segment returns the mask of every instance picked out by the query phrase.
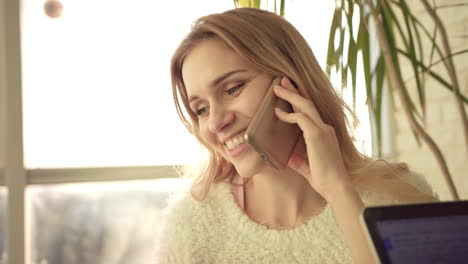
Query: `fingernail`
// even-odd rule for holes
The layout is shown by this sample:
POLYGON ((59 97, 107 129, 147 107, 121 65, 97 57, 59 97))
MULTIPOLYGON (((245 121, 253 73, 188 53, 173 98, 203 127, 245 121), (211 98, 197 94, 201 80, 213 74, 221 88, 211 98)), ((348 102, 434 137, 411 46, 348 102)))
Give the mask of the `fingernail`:
POLYGON ((278 90, 280 90, 285 89, 283 87, 279 85, 275 85, 274 88, 278 90))
POLYGON ((293 82, 287 77, 283 77, 287 80, 286 81, 288 84, 289 85, 295 88, 297 88, 295 84, 293 84, 293 82))

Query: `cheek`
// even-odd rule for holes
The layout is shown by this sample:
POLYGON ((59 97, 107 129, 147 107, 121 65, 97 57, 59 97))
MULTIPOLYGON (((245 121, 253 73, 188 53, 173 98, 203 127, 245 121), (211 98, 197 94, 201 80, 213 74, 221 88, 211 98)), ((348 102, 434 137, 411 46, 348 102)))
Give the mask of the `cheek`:
POLYGON ((222 152, 222 147, 214 134, 209 130, 207 125, 200 124, 199 129, 199 136, 205 144, 205 147, 214 151, 220 154, 227 160, 229 160, 229 158, 223 150, 222 152))
POLYGON ((242 109, 245 115, 251 118, 253 118, 262 101, 264 95, 256 93, 258 94, 253 94, 249 96, 247 100, 244 100, 242 109))
POLYGON ((207 122, 200 122, 199 125, 199 135, 204 142, 211 145, 216 143, 216 138, 214 134, 209 130, 207 122))

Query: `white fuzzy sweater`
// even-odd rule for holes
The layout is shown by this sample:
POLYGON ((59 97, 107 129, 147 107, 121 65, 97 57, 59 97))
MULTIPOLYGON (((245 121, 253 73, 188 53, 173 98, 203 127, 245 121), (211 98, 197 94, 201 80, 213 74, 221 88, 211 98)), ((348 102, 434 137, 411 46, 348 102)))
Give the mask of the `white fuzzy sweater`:
MULTIPOLYGON (((188 188, 172 197, 166 210, 164 223, 159 235, 159 241, 156 252, 156 263, 257 263, 352 263, 350 253, 344 241, 343 236, 331 208, 327 206, 321 214, 309 220, 304 224, 294 229, 282 230, 270 229, 251 220, 236 203, 228 183, 217 183, 212 187, 206 199, 202 202, 195 201, 190 194, 188 188)), ((367 191, 358 190, 364 203, 368 205, 392 204, 400 202, 386 195, 367 191)), ((431 189, 427 183, 420 178, 413 177, 408 181, 424 192, 432 194, 431 189)))

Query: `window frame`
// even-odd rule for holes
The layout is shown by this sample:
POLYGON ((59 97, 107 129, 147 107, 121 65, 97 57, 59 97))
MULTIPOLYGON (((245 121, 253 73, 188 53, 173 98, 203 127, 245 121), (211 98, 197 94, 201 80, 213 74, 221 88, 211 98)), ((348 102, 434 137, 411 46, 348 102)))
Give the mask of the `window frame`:
POLYGON ((5 0, 0 3, 0 59, 0 76, 4 81, 0 83, 0 104, 4 108, 0 109, 1 122, 0 131, 0 156, 4 157, 3 164, 4 168, 0 168, 0 186, 5 186, 8 193, 5 224, 8 231, 5 235, 8 263, 30 263, 30 255, 29 240, 26 219, 27 218, 25 192, 28 186, 39 184, 77 183, 92 182, 110 182, 136 180, 143 180, 179 177, 174 166, 140 166, 118 167, 76 168, 41 169, 28 169, 24 168, 23 151, 22 90, 20 16, 20 0, 5 0))

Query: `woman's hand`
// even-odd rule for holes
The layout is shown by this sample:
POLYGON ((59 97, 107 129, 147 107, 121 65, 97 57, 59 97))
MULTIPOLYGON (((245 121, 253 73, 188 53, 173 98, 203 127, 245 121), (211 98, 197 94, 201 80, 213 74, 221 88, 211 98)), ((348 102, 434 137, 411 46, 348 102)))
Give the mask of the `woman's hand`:
POLYGON ((275 88, 275 94, 279 97, 289 102, 293 107, 295 113, 287 113, 281 110, 277 109, 276 114, 280 120, 288 123, 297 124, 302 129, 307 151, 308 162, 302 157, 294 153, 290 158, 287 165, 304 176, 315 190, 325 198, 330 204, 334 211, 346 242, 351 252, 353 263, 374 263, 373 256, 360 223, 359 217, 362 213, 364 205, 359 195, 352 187, 350 179, 345 167, 334 128, 324 123, 312 101, 308 100, 300 95, 295 88, 287 78, 283 78, 279 86, 275 88))
POLYGON ((285 122, 298 125, 302 129, 307 151, 308 161, 294 152, 288 162, 288 166, 304 176, 315 190, 323 196, 328 201, 337 195, 342 191, 350 188, 350 179, 344 165, 336 135, 333 127, 324 123, 319 114, 313 102, 300 95, 297 90, 285 76, 281 81, 280 86, 275 86, 275 94, 279 97, 287 101, 293 106, 294 112, 288 113, 278 108, 276 110, 276 114, 279 119, 285 122))

